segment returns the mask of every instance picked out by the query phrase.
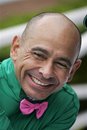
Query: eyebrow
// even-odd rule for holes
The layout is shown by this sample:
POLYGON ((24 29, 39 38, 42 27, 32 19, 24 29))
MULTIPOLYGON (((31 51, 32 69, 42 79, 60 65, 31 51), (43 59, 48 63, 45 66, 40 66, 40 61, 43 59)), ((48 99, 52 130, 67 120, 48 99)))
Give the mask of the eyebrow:
POLYGON ((44 49, 39 47, 36 47, 31 49, 33 51, 40 51, 47 55, 50 55, 48 51, 44 49))

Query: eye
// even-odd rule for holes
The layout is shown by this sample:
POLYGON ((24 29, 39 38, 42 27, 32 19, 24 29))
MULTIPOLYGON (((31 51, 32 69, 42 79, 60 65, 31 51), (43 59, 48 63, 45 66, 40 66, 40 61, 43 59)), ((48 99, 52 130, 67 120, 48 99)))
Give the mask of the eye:
POLYGON ((56 66, 63 69, 69 69, 69 68, 68 64, 59 62, 55 62, 56 66))
POLYGON ((47 59, 46 55, 41 52, 37 51, 39 52, 35 51, 32 53, 35 58, 40 60, 44 60, 47 59))

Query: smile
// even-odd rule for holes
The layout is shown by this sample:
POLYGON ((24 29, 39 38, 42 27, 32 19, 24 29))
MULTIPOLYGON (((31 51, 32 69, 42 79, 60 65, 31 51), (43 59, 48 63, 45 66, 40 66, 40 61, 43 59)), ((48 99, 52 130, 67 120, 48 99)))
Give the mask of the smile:
POLYGON ((43 86, 47 86, 52 84, 50 84, 44 83, 39 80, 36 78, 32 76, 31 77, 31 78, 35 84, 43 86))

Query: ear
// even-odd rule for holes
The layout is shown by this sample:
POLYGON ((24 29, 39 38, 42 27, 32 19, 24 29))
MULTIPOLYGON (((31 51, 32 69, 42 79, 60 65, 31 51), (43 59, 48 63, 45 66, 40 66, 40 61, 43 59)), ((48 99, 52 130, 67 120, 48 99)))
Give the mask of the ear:
POLYGON ((69 83, 72 79, 75 73, 79 68, 81 64, 82 60, 81 62, 81 59, 77 59, 72 68, 70 72, 69 79, 68 77, 68 81, 69 83))
POLYGON ((20 44, 20 38, 17 36, 16 35, 13 39, 10 51, 10 55, 13 60, 15 61, 17 58, 18 48, 19 50, 20 44))

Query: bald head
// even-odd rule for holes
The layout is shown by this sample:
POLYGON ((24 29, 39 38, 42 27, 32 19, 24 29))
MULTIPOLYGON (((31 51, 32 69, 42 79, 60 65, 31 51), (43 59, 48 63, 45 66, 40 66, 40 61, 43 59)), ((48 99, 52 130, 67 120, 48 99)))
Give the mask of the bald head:
POLYGON ((60 90, 64 85, 66 82, 70 82, 73 76, 76 71, 80 66, 81 62, 79 58, 78 60, 77 57, 79 52, 80 44, 80 34, 78 30, 74 24, 66 17, 63 15, 56 13, 45 13, 37 16, 30 20, 26 27, 25 31, 23 33, 21 38, 17 37, 18 36, 14 37, 12 47, 11 45, 11 50, 10 54, 14 63, 15 71, 17 77, 23 89, 27 96, 31 97, 33 99, 37 100, 41 100, 45 99, 53 93, 60 90))
POLYGON ((71 38, 72 40, 72 45, 76 47, 76 51, 78 52, 77 56, 78 55, 80 50, 81 44, 81 36, 79 30, 75 24, 69 19, 64 15, 63 14, 55 13, 43 13, 41 14, 36 16, 31 19, 28 23, 25 30, 22 35, 22 40, 24 41, 30 39, 28 38, 33 38, 33 37, 37 39, 38 38, 37 36, 43 37, 44 39, 44 37, 49 39, 52 40, 50 41, 55 40, 55 42, 59 42, 58 40, 60 35, 61 38, 62 36, 63 41, 66 41, 67 43, 71 42, 71 38), (66 38, 68 35, 68 39, 66 38))

